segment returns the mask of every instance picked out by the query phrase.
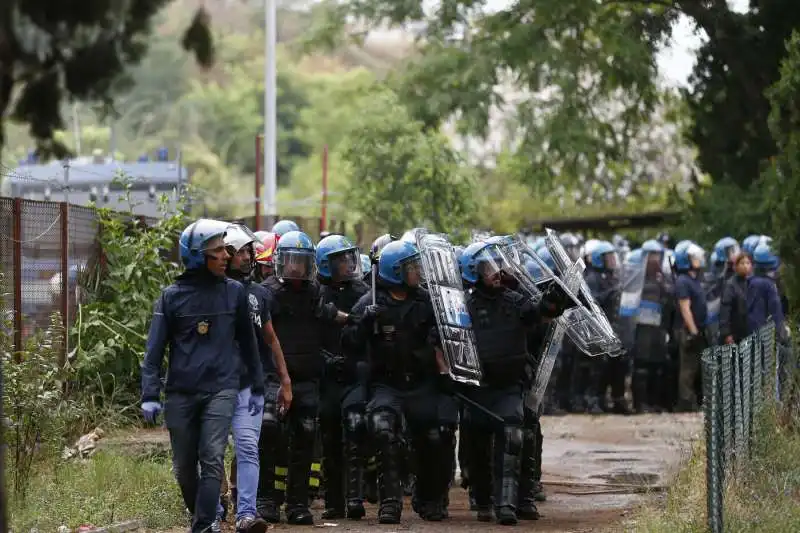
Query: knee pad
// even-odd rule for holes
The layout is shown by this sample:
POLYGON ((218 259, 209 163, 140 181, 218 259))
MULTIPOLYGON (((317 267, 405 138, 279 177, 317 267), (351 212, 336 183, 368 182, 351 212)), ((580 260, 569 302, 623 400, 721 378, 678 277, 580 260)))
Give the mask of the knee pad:
POLYGON ((316 434, 317 430, 317 418, 314 416, 308 415, 300 418, 298 422, 298 429, 305 435, 310 438, 314 438, 316 434))
POLYGON ((364 433, 367 428, 367 420, 364 412, 359 410, 346 410, 343 414, 343 424, 346 435, 359 435, 364 433))
POLYGON ((505 449, 505 452, 511 455, 518 455, 522 452, 523 439, 524 437, 522 428, 515 426, 507 426, 503 429, 505 449))
POLYGON ((389 441, 395 440, 398 433, 398 422, 396 414, 388 410, 378 410, 371 414, 369 418, 369 428, 374 438, 378 440, 389 441))

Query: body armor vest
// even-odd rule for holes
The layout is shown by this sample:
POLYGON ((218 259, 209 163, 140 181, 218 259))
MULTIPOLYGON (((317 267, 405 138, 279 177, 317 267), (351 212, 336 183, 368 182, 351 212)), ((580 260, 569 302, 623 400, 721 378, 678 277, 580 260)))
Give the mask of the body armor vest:
POLYGON ((272 313, 272 322, 283 351, 289 373, 292 380, 301 381, 317 380, 322 376, 323 362, 321 354, 322 334, 322 324, 319 315, 319 285, 311 282, 298 290, 283 284, 275 277, 271 277, 264 283, 273 292, 272 313))
POLYGON ((404 301, 396 301, 385 291, 379 290, 376 296, 376 301, 383 309, 377 321, 377 334, 372 336, 371 368, 373 379, 398 388, 411 388, 421 379, 437 372, 433 350, 428 341, 429 329, 435 324, 431 306, 426 293, 419 290, 412 294, 404 301))
POLYGON ((519 305, 523 298, 514 298, 516 293, 508 290, 491 295, 479 289, 473 289, 469 294, 467 304, 473 319, 473 326, 476 339, 478 355, 481 361, 483 373, 483 381, 486 385, 502 387, 518 383, 524 377, 527 357, 527 339, 529 332, 521 320, 519 305))

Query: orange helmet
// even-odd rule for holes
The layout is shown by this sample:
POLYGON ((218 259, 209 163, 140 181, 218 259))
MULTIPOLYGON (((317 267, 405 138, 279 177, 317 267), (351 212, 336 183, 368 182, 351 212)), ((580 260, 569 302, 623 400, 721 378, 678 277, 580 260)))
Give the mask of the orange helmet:
POLYGON ((254 243, 255 253, 255 261, 260 264, 271 265, 273 262, 273 253, 277 244, 277 235, 270 232, 258 232, 256 235, 261 239, 261 243, 258 242, 254 243))

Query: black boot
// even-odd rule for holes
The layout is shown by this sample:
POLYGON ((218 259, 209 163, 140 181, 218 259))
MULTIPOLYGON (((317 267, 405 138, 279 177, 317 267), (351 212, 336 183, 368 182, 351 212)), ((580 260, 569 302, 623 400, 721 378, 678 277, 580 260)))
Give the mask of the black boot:
POLYGON ((273 501, 268 499, 258 498, 256 502, 256 509, 259 516, 270 523, 280 523, 280 508, 278 504, 273 501))
POLYGON ((495 439, 495 459, 494 464, 495 470, 494 479, 495 502, 494 500, 496 522, 501 525, 515 525, 517 522, 516 507, 518 499, 518 479, 520 468, 520 454, 523 442, 523 433, 521 428, 515 427, 506 427, 503 432, 502 439, 495 439))
POLYGON ((362 448, 359 444, 353 437, 348 436, 345 445, 345 474, 346 496, 346 517, 351 520, 359 520, 365 516, 365 511, 363 503, 364 471, 364 458, 362 448))
POLYGON ((399 443, 391 438, 386 441, 378 443, 377 465, 378 469, 378 489, 380 500, 380 505, 378 513, 378 519, 381 524, 399 524, 402 512, 402 490, 399 473, 400 466, 399 461, 399 443))
POLYGON ((525 421, 524 439, 520 461, 520 471, 517 510, 517 515, 519 519, 528 520, 535 520, 539 518, 539 514, 535 504, 536 468, 536 439, 535 420, 528 420, 535 415, 526 412, 525 421))

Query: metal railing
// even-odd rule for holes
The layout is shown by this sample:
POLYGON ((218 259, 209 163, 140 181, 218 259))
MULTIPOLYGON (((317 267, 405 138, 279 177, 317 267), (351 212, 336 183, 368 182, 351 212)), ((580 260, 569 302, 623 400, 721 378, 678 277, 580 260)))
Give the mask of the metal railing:
POLYGON ((706 349, 702 354, 703 406, 705 418, 707 505, 708 527, 712 533, 723 532, 724 498, 726 477, 735 475, 737 468, 750 457, 750 449, 755 425, 761 410, 771 402, 780 402, 797 397, 800 390, 791 380, 796 363, 795 357, 789 348, 776 342, 776 329, 774 323, 770 323, 737 344, 716 346, 706 349))

